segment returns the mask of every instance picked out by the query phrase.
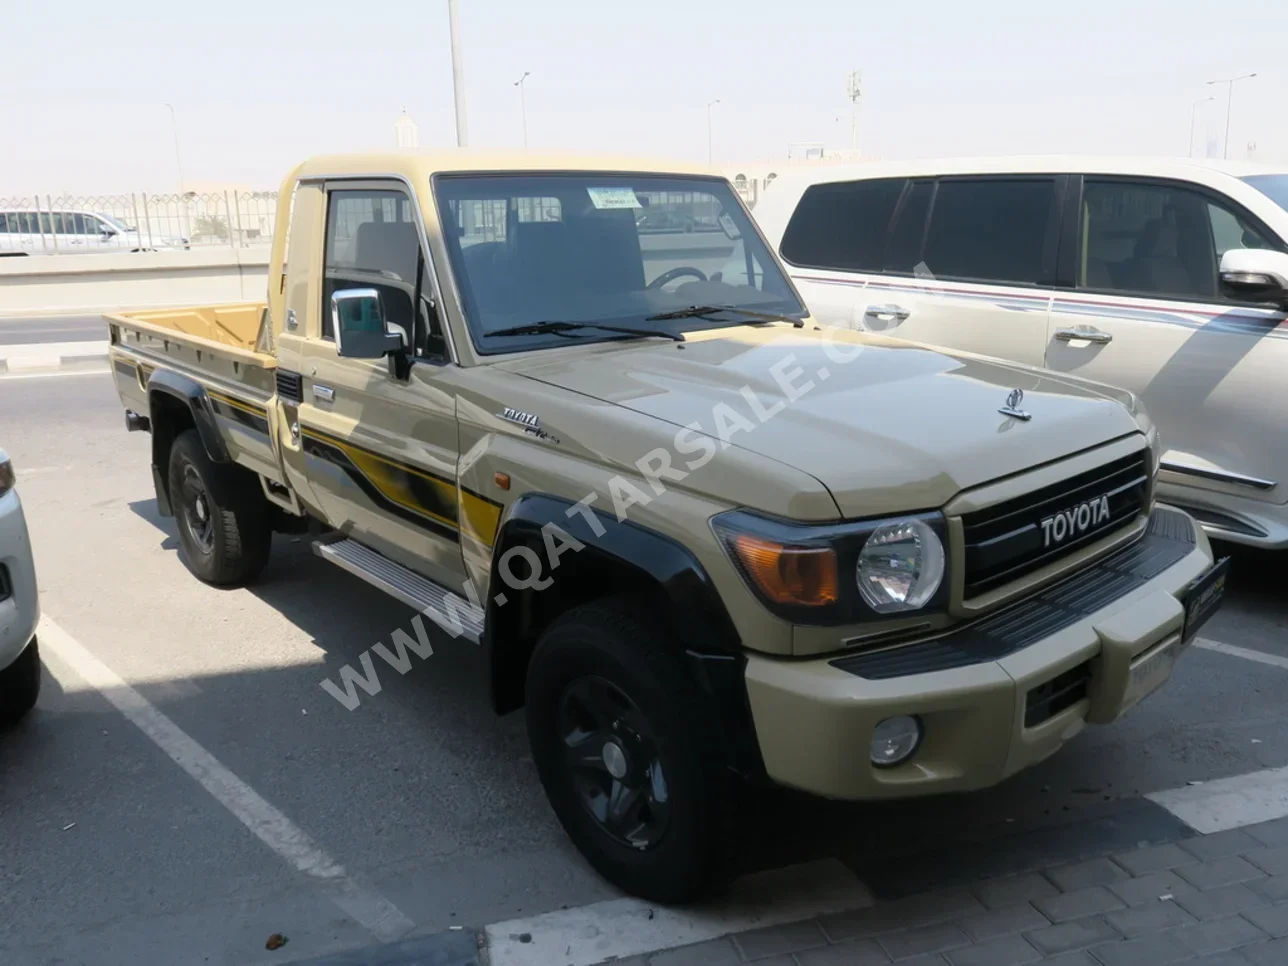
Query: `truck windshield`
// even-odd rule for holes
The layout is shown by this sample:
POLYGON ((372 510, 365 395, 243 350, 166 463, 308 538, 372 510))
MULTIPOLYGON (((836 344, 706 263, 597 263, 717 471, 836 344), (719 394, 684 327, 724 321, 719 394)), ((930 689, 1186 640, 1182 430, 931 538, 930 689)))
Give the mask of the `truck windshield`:
POLYGON ((1272 200, 1280 207, 1288 212, 1288 174, 1270 174, 1262 175, 1248 176, 1242 179, 1247 183, 1260 191, 1272 200))
POLYGON ((579 174, 525 174, 516 176, 439 175, 433 183, 453 268, 476 349, 486 354, 639 336, 591 327, 553 331, 536 323, 603 323, 664 333, 745 324, 737 309, 796 317, 805 310, 725 181, 718 178, 579 174), (655 317, 694 306, 720 306, 726 310, 710 317, 655 317), (492 335, 532 325, 531 334, 492 335))

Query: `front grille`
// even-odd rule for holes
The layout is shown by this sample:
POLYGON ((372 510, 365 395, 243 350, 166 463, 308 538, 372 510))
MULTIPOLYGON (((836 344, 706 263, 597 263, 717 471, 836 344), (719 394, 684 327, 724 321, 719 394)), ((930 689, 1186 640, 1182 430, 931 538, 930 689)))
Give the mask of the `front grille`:
POLYGON ((962 517, 965 557, 964 595, 968 599, 1020 577, 1132 522, 1144 511, 1148 497, 1149 479, 1148 452, 1143 450, 1065 480, 962 517), (1073 510, 1073 523, 1061 514, 1073 510), (1086 513, 1080 514, 1078 508, 1086 505, 1086 513))
POLYGON ((1030 597, 936 638, 857 653, 831 661, 833 666, 868 680, 883 680, 966 667, 1003 659, 1084 619, 1139 588, 1192 552, 1196 542, 1193 526, 1185 515, 1165 508, 1155 508, 1143 538, 1030 597))
POLYGON ((12 587, 7 567, 0 563, 0 601, 7 600, 12 594, 12 587))
POLYGON ((1031 728, 1041 724, 1087 697, 1091 676, 1091 662, 1085 662, 1029 691, 1026 696, 1025 727, 1031 728))

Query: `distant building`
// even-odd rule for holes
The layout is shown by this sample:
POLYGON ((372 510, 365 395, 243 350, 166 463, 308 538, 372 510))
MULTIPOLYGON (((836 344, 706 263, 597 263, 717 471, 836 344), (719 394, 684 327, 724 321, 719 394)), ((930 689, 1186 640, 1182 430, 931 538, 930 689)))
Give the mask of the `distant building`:
POLYGON ((394 124, 395 146, 399 148, 419 148, 418 127, 408 116, 404 107, 402 114, 394 124))

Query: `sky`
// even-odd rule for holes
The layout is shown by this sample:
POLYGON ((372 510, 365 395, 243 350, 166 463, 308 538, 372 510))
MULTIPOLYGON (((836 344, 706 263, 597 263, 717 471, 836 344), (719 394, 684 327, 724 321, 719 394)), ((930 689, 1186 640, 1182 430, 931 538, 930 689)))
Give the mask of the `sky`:
MULTIPOLYGON (((1195 0, 1088 0, 1072 5, 1006 0, 923 0, 919 3, 727 0, 459 0, 469 146, 520 149, 524 138, 517 80, 525 71, 529 144, 535 150, 601 150, 705 162, 710 100, 712 152, 717 165, 782 159, 795 141, 848 149, 852 141, 846 77, 861 69, 860 149, 879 158, 1059 152, 1182 156, 1187 154, 1192 106, 1198 103, 1194 151, 1204 155, 1209 136, 1220 153, 1226 121, 1226 90, 1203 82, 1256 71, 1258 76, 1235 85, 1229 156, 1242 159, 1251 140, 1258 160, 1288 162, 1288 2, 1247 0, 1228 6, 1195 0)), ((5 67, 0 73, 0 197, 176 190, 181 172, 185 181, 275 188, 290 165, 314 153, 390 149, 402 109, 417 123, 422 148, 455 146, 447 0, 222 0, 218 4, 199 0, 0 0, 5 67), (180 136, 177 161, 170 103, 180 136)))

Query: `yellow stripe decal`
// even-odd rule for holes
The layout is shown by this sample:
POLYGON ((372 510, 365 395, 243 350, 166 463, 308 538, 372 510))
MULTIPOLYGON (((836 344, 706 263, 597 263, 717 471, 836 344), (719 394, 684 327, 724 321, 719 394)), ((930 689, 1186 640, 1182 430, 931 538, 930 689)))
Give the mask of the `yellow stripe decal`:
POLYGON ((494 543, 502 512, 502 506, 486 498, 461 488, 461 507, 462 531, 490 548, 494 543))

